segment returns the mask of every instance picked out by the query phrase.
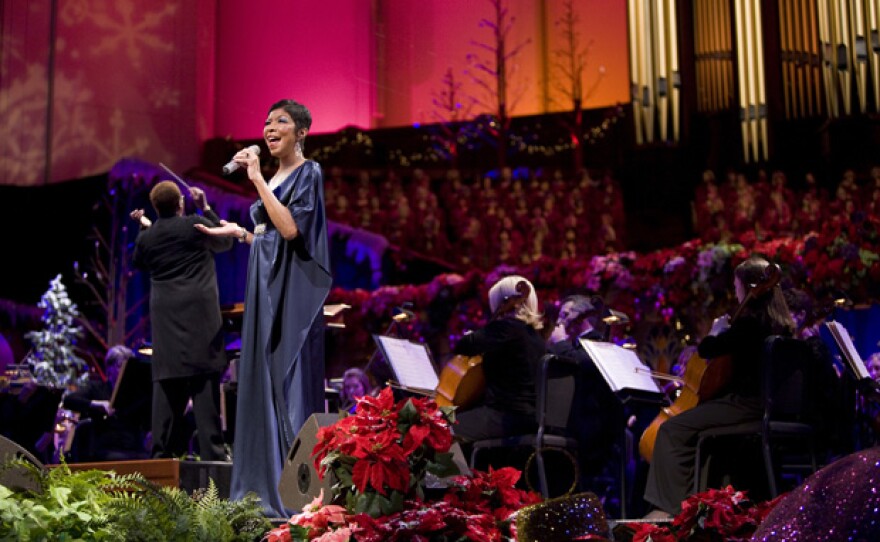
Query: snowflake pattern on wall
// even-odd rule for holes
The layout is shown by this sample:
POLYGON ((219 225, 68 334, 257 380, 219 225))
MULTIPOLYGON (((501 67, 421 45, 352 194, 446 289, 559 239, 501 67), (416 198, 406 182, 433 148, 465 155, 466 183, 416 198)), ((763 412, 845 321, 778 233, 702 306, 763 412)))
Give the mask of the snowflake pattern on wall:
POLYGON ((150 55, 144 50, 151 49, 155 52, 172 53, 175 46, 163 39, 160 32, 166 19, 170 18, 177 12, 178 4, 171 2, 159 4, 159 9, 151 11, 143 5, 136 6, 133 0, 108 3, 97 3, 89 21, 101 30, 101 34, 91 52, 96 56, 114 53, 121 48, 125 50, 133 68, 138 69, 142 68, 142 58, 150 55), (99 6, 105 8, 100 11, 99 6))
POLYGON ((50 182, 104 173, 124 156, 147 156, 155 160, 174 161, 179 147, 165 148, 165 141, 173 144, 178 136, 167 123, 168 115, 160 112, 179 108, 187 89, 167 84, 174 76, 179 59, 175 52, 189 43, 188 38, 173 31, 184 10, 180 1, 151 4, 127 0, 109 3, 92 0, 66 0, 58 4, 59 32, 55 43, 56 59, 53 77, 49 77, 47 63, 42 57, 32 65, 24 65, 23 59, 28 58, 28 45, 48 36, 49 28, 18 26, 15 31, 0 37, 0 52, 5 59, 0 86, 0 128, 6 136, 0 139, 0 184, 35 185, 50 182), (100 82, 107 79, 112 66, 125 66, 127 75, 123 92, 115 92, 100 82), (51 158, 47 152, 47 129, 51 130, 50 138, 51 158), (50 90, 53 96, 51 107, 46 108, 50 90))
MULTIPOLYGON (((46 66, 39 64, 34 64, 27 67, 23 76, 12 80, 2 91, 4 99, 0 103, 0 133, 10 135, 0 139, 0 155, 8 158, 0 160, 0 181, 7 184, 26 185, 39 184, 44 178, 46 154, 46 66)), ((71 78, 60 72, 55 75, 54 99, 51 140, 53 162, 72 156, 81 149, 87 123, 84 118, 84 104, 92 100, 92 93, 83 83, 82 78, 71 78)))

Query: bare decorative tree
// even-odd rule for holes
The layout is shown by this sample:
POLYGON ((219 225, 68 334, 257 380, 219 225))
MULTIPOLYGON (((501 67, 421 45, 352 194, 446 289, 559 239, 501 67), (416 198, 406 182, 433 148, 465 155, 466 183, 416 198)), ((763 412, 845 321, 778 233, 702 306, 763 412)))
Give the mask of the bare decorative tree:
POLYGON ((589 51, 593 43, 591 39, 583 46, 578 29, 579 17, 574 8, 574 0, 565 0, 564 5, 564 13, 554 22, 563 41, 563 46, 554 51, 554 67, 561 76, 560 80, 568 83, 558 87, 566 100, 572 104, 572 116, 570 121, 565 123, 572 140, 575 172, 583 169, 583 157, 582 148, 584 137, 583 105, 595 92, 605 73, 604 67, 599 68, 597 77, 588 90, 584 93, 584 77, 589 51))
POLYGON ((449 67, 443 77, 441 90, 433 94, 432 101, 434 108, 432 115, 441 133, 432 135, 432 140, 441 146, 435 151, 446 157, 454 169, 458 167, 459 146, 466 138, 467 121, 471 118, 471 112, 476 102, 475 98, 465 95, 462 90, 463 83, 455 79, 454 71, 449 67))
POLYGON ((489 0, 494 10, 494 20, 480 19, 479 26, 490 30, 494 41, 490 43, 472 42, 479 52, 467 54, 467 60, 470 67, 466 72, 487 97, 484 99, 476 98, 476 104, 492 112, 493 118, 488 122, 487 130, 495 139, 497 147, 499 168, 505 166, 511 115, 518 101, 525 91, 525 83, 512 90, 510 85, 517 66, 511 61, 531 40, 526 40, 514 46, 509 46, 508 40, 509 34, 516 20, 509 12, 503 0, 489 0), (489 56, 487 60, 483 55, 489 56))
POLYGON ((143 318, 127 330, 129 316, 135 313, 148 298, 144 295, 129 307, 128 290, 129 281, 133 274, 130 264, 131 248, 136 232, 129 224, 133 224, 128 215, 138 183, 136 179, 131 179, 128 187, 122 187, 122 181, 117 181, 110 191, 93 208, 93 214, 99 215, 102 210, 110 219, 105 233, 97 224, 92 227, 93 250, 85 266, 75 261, 74 269, 77 282, 91 292, 93 298, 90 305, 96 308, 98 314, 88 318, 81 318, 80 322, 104 352, 114 344, 131 344, 146 322, 143 318))

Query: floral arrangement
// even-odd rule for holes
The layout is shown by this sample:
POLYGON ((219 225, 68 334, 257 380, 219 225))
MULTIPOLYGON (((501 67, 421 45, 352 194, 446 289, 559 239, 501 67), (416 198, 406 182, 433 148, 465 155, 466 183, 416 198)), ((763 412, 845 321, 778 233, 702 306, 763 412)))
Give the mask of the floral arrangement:
POLYGON ((853 213, 850 220, 833 220, 826 224, 820 232, 809 236, 804 240, 803 255, 803 264, 812 271, 808 279, 813 288, 820 290, 845 291, 856 303, 880 299, 880 220, 876 217, 853 213))
POLYGON ((510 467, 486 472, 475 471, 472 477, 458 476, 453 478, 452 484, 442 500, 431 502, 414 499, 404 501, 402 510, 375 518, 365 513, 355 514, 338 505, 323 505, 323 493, 285 524, 269 532, 264 538, 264 542, 347 542, 354 539, 360 542, 409 541, 411 540, 430 541, 467 540, 478 542, 501 542, 515 540, 512 518, 512 513, 525 506, 539 502, 541 498, 538 494, 517 489, 515 485, 520 477, 520 472, 510 467))
POLYGON ((376 398, 368 395, 359 399, 355 413, 319 430, 313 455, 316 469, 321 476, 331 473, 335 476, 334 497, 344 502, 349 510, 366 513, 374 517, 400 511, 406 498, 424 498, 424 482, 427 472, 441 477, 457 473, 457 468, 452 461, 450 420, 454 419, 452 407, 439 407, 430 398, 410 398, 395 402, 391 387, 385 387, 376 398))
POLYGON ((427 284, 403 287, 385 287, 372 292, 333 289, 329 302, 345 302, 354 308, 346 313, 345 343, 366 351, 372 348, 370 337, 357 322, 389 321, 393 308, 407 301, 413 302, 420 317, 408 324, 407 337, 417 341, 436 341, 439 333, 450 347, 466 332, 484 325, 487 313, 484 293, 494 281, 510 274, 519 274, 534 282, 541 304, 551 305, 568 292, 579 291, 602 296, 609 305, 629 316, 633 326, 682 325, 684 333, 698 336, 705 332, 712 318, 733 307, 732 272, 736 265, 752 254, 761 254, 783 266, 783 283, 812 293, 820 306, 845 291, 855 304, 880 300, 880 219, 855 212, 849 219, 827 220, 820 230, 802 237, 779 237, 763 241, 749 231, 730 241, 691 240, 678 246, 645 253, 612 253, 579 260, 559 260, 543 257, 526 266, 502 266, 487 272, 475 270, 463 275, 451 274, 439 275, 427 284), (433 312, 435 305, 451 306, 446 314, 433 312), (689 315, 693 321, 678 322, 682 315, 689 315))
POLYGON ((751 502, 744 491, 736 491, 731 485, 723 489, 713 489, 690 496, 682 505, 682 511, 668 526, 649 523, 630 523, 626 525, 633 531, 632 542, 668 542, 707 541, 744 542, 750 540, 752 535, 781 498, 758 504, 751 502))
POLYGON ((269 532, 264 539, 268 542, 316 541, 321 542, 373 542, 415 540, 428 541, 464 540, 498 542, 512 540, 511 515, 521 507, 541 501, 539 494, 516 489, 521 472, 512 468, 475 472, 470 476, 453 476, 441 500, 426 501, 424 487, 427 473, 445 477, 457 472, 452 460, 451 408, 437 406, 432 399, 411 398, 395 402, 391 388, 384 388, 377 397, 365 396, 359 400, 354 414, 320 430, 313 454, 316 468, 322 476, 335 475, 332 504, 324 504, 323 493, 285 524, 269 532))

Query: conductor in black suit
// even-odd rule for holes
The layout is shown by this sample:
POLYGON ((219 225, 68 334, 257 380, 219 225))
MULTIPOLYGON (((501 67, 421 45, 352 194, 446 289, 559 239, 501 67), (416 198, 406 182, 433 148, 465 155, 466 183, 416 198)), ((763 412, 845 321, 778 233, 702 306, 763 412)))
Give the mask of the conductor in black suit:
POLYGON ((170 181, 161 181, 150 191, 150 200, 158 216, 156 223, 151 225, 140 210, 132 211, 132 217, 141 221, 143 229, 136 239, 133 260, 135 266, 149 272, 151 278, 150 311, 153 353, 152 358, 153 400, 152 415, 152 458, 178 457, 186 452, 186 442, 181 438, 185 424, 184 415, 188 401, 192 399, 201 460, 210 461, 224 460, 226 456, 219 413, 220 399, 219 381, 227 363, 213 253, 229 250, 233 242, 232 238, 207 236, 195 228, 196 223, 212 227, 221 225, 221 221, 208 205, 204 192, 197 188, 189 188, 195 206, 204 214, 184 215, 184 199, 176 184, 170 181))

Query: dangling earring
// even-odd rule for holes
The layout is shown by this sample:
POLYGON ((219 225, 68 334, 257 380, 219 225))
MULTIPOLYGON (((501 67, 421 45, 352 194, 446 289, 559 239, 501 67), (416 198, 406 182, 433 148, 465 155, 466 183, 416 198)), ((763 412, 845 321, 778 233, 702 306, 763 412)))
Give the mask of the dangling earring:
POLYGON ((303 141, 299 140, 295 142, 294 152, 297 157, 303 157, 303 149, 302 142, 303 141))

